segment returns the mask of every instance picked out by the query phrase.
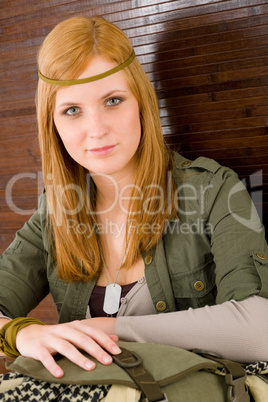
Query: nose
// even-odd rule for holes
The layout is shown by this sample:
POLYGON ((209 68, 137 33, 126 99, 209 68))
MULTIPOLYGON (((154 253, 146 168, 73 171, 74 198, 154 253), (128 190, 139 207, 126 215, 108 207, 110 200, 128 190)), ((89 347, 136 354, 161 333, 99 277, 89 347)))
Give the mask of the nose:
POLYGON ((99 111, 95 111, 88 114, 86 121, 86 127, 87 135, 91 138, 100 139, 108 133, 108 127, 107 122, 104 115, 99 111))

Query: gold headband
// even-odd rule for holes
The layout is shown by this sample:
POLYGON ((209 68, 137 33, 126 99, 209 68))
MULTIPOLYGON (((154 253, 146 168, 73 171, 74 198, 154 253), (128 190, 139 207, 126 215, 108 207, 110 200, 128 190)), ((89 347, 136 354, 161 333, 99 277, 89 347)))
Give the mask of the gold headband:
POLYGON ((123 69, 129 65, 134 59, 135 58, 135 54, 134 50, 133 50, 130 57, 124 62, 116 67, 113 68, 103 73, 93 76, 81 79, 69 80, 58 80, 50 79, 46 77, 39 71, 38 70, 38 75, 40 79, 49 84, 64 86, 77 85, 99 80, 115 73, 123 69))

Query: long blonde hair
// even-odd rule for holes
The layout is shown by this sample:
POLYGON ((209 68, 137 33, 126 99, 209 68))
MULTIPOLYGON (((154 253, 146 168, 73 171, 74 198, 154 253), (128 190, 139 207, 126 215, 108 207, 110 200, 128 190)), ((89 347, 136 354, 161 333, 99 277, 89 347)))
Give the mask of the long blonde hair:
MULTIPOLYGON (((96 190, 92 179, 87 180, 88 172, 71 158, 60 139, 53 121, 53 114, 56 92, 58 87, 39 80, 37 96, 37 110, 39 137, 48 207, 47 216, 52 248, 57 264, 60 278, 70 281, 87 281, 97 274, 102 264, 99 249, 98 235, 95 230, 97 223, 95 212, 96 190), (69 230, 69 215, 72 215, 72 226, 87 225, 91 228, 91 237, 85 236, 82 230, 69 230)), ((177 213, 176 206, 169 203, 167 179, 167 173, 173 171, 172 158, 165 146, 161 128, 157 99, 153 87, 136 58, 124 71, 129 86, 139 105, 142 133, 141 141, 137 152, 138 168, 136 174, 133 193, 135 196, 135 187, 140 189, 148 201, 145 212, 143 208, 144 200, 139 197, 133 197, 130 204, 131 216, 128 220, 126 234, 131 222, 132 232, 124 268, 130 268, 140 253, 146 253, 158 242, 163 232, 166 220, 175 217, 177 213), (152 228, 159 228, 150 235, 146 232, 136 229, 148 224, 152 228), (159 200, 159 188, 163 190, 161 203, 159 200)), ((121 30, 101 17, 75 17, 64 21, 57 25, 45 39, 39 52, 38 61, 39 69, 43 75, 53 79, 64 80, 75 79, 83 72, 94 55, 100 55, 119 65, 129 58, 132 48, 130 41, 121 30)), ((176 190, 172 175, 171 182, 172 193, 176 190)))

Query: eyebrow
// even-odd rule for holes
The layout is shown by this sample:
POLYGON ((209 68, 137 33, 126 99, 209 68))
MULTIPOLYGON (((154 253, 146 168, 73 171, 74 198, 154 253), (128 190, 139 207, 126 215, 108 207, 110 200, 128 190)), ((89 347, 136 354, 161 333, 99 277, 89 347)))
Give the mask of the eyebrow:
POLYGON ((104 99, 112 95, 116 92, 124 92, 124 93, 128 91, 124 90, 114 89, 116 90, 113 90, 104 95, 101 99, 104 99))
MULTIPOLYGON (((109 97, 114 94, 119 92, 120 93, 124 93, 128 92, 125 90, 119 89, 115 89, 111 91, 110 91, 102 96, 100 99, 101 100, 102 100, 109 97)), ((68 106, 72 106, 76 105, 79 106, 80 102, 65 102, 61 103, 56 107, 57 109, 60 108, 68 106)))

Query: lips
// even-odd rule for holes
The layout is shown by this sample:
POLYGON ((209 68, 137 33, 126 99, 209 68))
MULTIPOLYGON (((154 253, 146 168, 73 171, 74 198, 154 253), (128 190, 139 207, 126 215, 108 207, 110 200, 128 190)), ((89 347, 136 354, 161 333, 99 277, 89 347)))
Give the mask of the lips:
POLYGON ((109 154, 115 149, 116 145, 108 145, 110 146, 105 146, 103 147, 90 149, 89 152, 90 152, 96 156, 105 156, 109 154))

